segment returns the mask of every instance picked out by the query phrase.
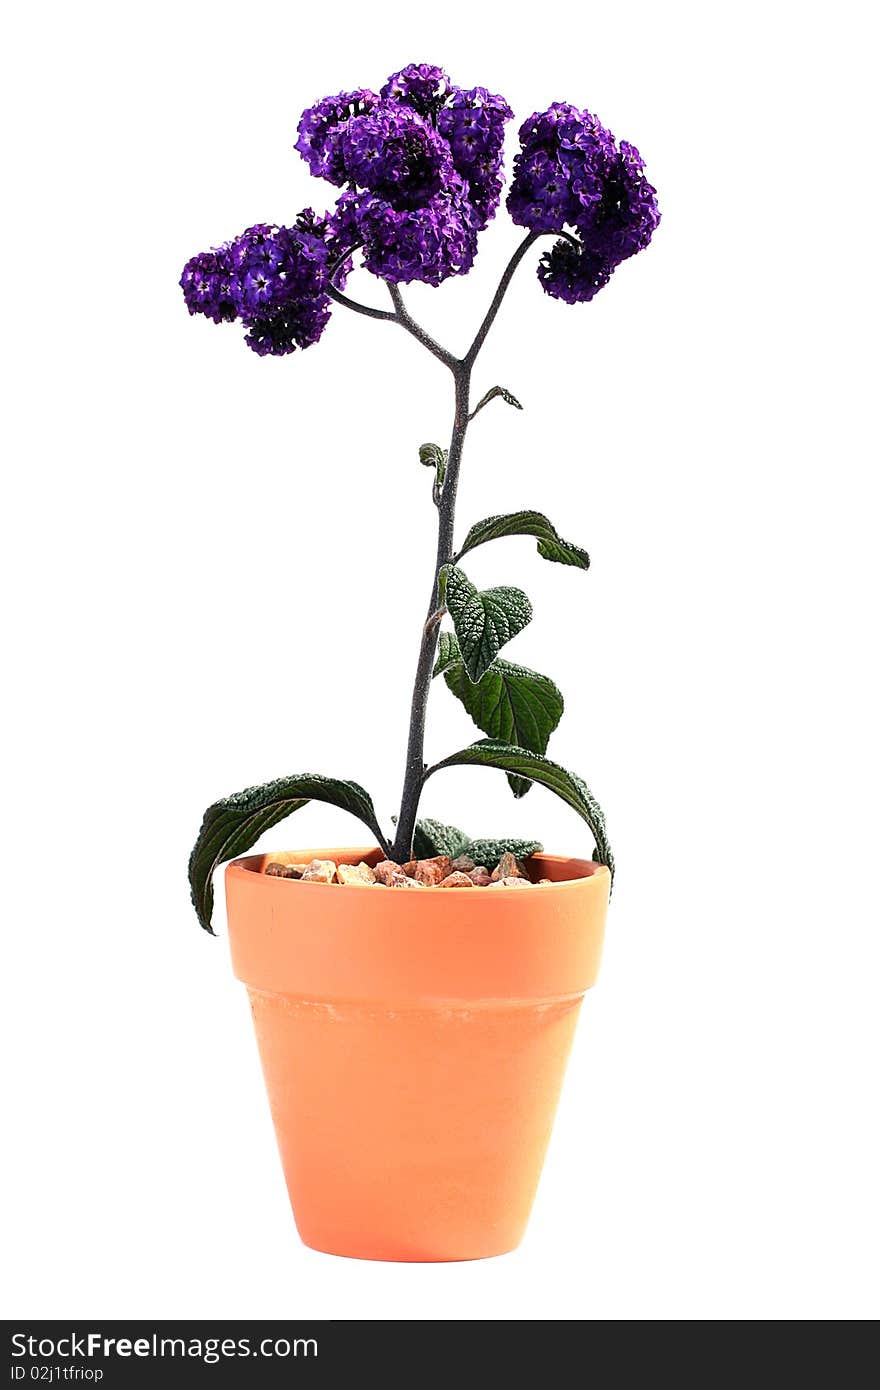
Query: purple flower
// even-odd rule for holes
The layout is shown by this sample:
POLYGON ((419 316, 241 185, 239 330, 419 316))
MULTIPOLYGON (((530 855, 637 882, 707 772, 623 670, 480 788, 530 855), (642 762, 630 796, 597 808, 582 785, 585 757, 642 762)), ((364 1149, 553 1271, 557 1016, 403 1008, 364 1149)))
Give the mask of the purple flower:
POLYGON ((428 122, 407 106, 384 105, 370 113, 353 118, 342 130, 339 145, 341 162, 351 186, 373 192, 399 210, 423 207, 436 194, 454 169, 448 145, 428 122))
POLYGON ((341 187, 347 180, 339 151, 339 141, 345 126, 351 119, 375 108, 379 103, 379 97, 367 88, 325 98, 304 112, 298 126, 298 138, 295 147, 307 162, 313 175, 324 178, 341 187))
MULTIPOLYGON (((240 318, 248 330, 245 341, 258 354, 282 355, 317 342, 330 317, 330 301, 327 291, 330 269, 344 251, 327 219, 318 219, 310 208, 302 213, 292 227, 256 223, 218 251, 197 255, 187 264, 181 282, 190 312, 204 312, 216 322, 240 318)), ((339 270, 338 283, 344 283, 345 265, 339 270)))
POLYGON ((607 255, 617 264, 647 247, 660 220, 655 188, 644 177, 644 163, 637 149, 627 142, 621 140, 618 153, 607 173, 600 196, 593 206, 588 228, 582 231, 585 241, 597 250, 607 255))
POLYGON ((405 104, 424 117, 434 118, 453 88, 448 76, 441 68, 427 64, 410 64, 399 72, 392 74, 381 89, 380 95, 384 101, 405 104))
POLYGON ((636 148, 623 141, 618 148, 613 137, 592 114, 565 103, 554 103, 546 112, 534 114, 520 129, 521 149, 514 160, 514 177, 508 197, 508 207, 514 222, 540 232, 569 229, 579 243, 580 251, 569 242, 560 242, 542 258, 537 275, 547 293, 571 303, 590 300, 622 261, 647 246, 660 219, 655 190, 644 177, 644 165, 636 148))
POLYGON ((392 283, 408 283, 416 280, 436 286, 452 275, 468 273, 476 254, 477 225, 466 197, 466 184, 453 172, 445 188, 421 209, 397 210, 387 201, 372 194, 348 194, 341 199, 334 221, 341 238, 343 231, 352 239, 364 243, 364 264, 369 271, 392 283))
POLYGON ((607 284, 615 265, 610 261, 580 245, 574 246, 568 240, 559 240, 542 257, 538 267, 538 278, 545 292, 570 304, 590 301, 601 288, 607 284))
POLYGON ((297 347, 303 349, 317 342, 330 319, 329 299, 325 296, 321 299, 295 301, 269 315, 256 317, 250 321, 245 339, 248 346, 260 356, 270 355, 281 356, 293 352, 297 347))
POLYGON ((557 159, 545 150, 537 148, 516 158, 514 182, 508 197, 508 208, 514 221, 536 231, 559 231, 577 215, 577 207, 567 178, 557 159))
POLYGON ((566 224, 574 225, 583 206, 579 191, 587 203, 595 192, 595 178, 600 177, 609 155, 614 149, 612 136, 589 114, 566 103, 554 103, 546 112, 533 114, 519 129, 521 148, 514 161, 514 177, 508 197, 508 208, 514 222, 538 231, 560 231, 566 224))
POLYGON ((187 262, 179 282, 190 314, 202 313, 216 323, 233 321, 237 314, 232 292, 232 269, 228 247, 221 247, 209 252, 199 253, 187 262))
POLYGON ((435 285, 454 274, 467 273, 474 261, 477 236, 496 211, 501 196, 504 128, 512 113, 505 100, 484 88, 458 89, 441 68, 427 64, 411 64, 388 78, 378 97, 371 92, 344 93, 318 103, 303 114, 297 146, 315 173, 346 189, 334 218, 335 233, 342 244, 363 243, 366 266, 387 280, 400 284, 417 279, 435 285))
POLYGON ((503 184, 502 180, 504 128, 514 113, 502 97, 490 93, 484 88, 477 87, 467 90, 454 89, 450 100, 438 114, 437 128, 449 143, 456 170, 468 181, 470 200, 481 231, 496 212, 503 184))
POLYGON ((291 249, 285 229, 275 225, 256 224, 243 232, 232 241, 229 253, 234 273, 232 292, 238 316, 245 320, 259 313, 269 310, 281 300, 285 286, 285 277, 291 249))
MULTIPOLYGON (((188 309, 219 322, 240 318, 247 328, 248 345, 261 354, 279 355, 317 342, 330 316, 329 275, 332 266, 340 289, 351 267, 350 251, 362 246, 366 268, 392 284, 419 281, 434 285, 472 268, 479 234, 494 215, 501 195, 505 125, 513 113, 504 98, 481 87, 458 89, 439 66, 412 63, 390 77, 378 93, 362 88, 325 98, 302 113, 296 146, 313 172, 343 190, 333 214, 320 220, 308 209, 291 228, 257 223, 227 245, 194 257, 185 268, 181 283, 188 309)), ((507 205, 515 223, 539 233, 565 233, 541 259, 537 275, 546 293, 571 303, 589 301, 608 281, 619 264, 648 245, 660 219, 655 190, 647 180, 639 150, 614 138, 595 116, 568 103, 555 103, 523 122, 507 205)))

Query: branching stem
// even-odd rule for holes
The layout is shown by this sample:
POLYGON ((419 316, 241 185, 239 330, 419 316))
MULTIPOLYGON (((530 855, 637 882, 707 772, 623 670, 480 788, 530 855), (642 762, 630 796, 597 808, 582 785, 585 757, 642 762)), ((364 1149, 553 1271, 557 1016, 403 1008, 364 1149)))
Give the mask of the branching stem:
MULTIPOLYGON (((418 806, 425 777, 424 746, 427 706, 442 611, 439 601, 440 576, 443 567, 453 561, 455 513, 460 466, 470 416, 469 409, 472 368, 496 318, 513 277, 525 254, 544 232, 529 232, 512 256, 502 276, 486 314, 466 355, 461 360, 430 336, 408 313, 399 285, 388 283, 393 311, 378 310, 349 299, 332 285, 334 275, 357 247, 350 248, 330 270, 328 291, 332 298, 352 311, 399 324, 452 373, 454 384, 454 417, 444 480, 441 489, 435 481, 433 496, 438 509, 438 537, 433 579, 414 680, 403 789, 394 842, 390 848, 390 857, 401 864, 410 859, 418 806)), ((552 234, 573 241, 564 232, 552 234)))
POLYGON ((360 247, 363 243, 357 243, 337 258, 329 269, 327 291, 330 296, 334 301, 356 313, 376 319, 390 321, 397 321, 397 316, 395 312, 376 308, 356 301, 347 296, 334 285, 334 279, 342 267, 360 247))
POLYGON ((388 287, 395 311, 393 317, 430 352, 454 372, 461 365, 454 355, 438 343, 418 324, 414 321, 405 306, 399 285, 388 282, 388 287))
POLYGON ((335 302, 359 314, 375 319, 396 322, 398 318, 394 312, 380 309, 353 300, 337 289, 332 284, 327 286, 327 292, 335 302))

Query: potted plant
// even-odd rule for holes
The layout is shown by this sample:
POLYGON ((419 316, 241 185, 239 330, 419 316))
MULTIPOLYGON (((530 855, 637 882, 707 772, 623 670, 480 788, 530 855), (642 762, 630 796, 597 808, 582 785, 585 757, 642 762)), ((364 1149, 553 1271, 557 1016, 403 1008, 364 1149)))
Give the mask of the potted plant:
POLYGON ((581 999, 596 978, 613 866, 603 815, 586 783, 545 756, 564 703, 554 682, 500 654, 533 616, 526 593, 507 584, 480 591, 467 575, 467 556, 477 547, 512 535, 534 537, 540 557, 584 572, 590 560, 538 510, 493 516, 456 531, 456 496, 468 423, 495 400, 521 408, 503 386, 471 392, 475 365, 516 269, 541 237, 553 237, 536 270, 543 291, 569 304, 589 302, 623 261, 648 245, 660 217, 638 150, 612 136, 590 112, 558 102, 523 123, 506 208, 525 230, 465 354, 457 357, 410 316, 400 286, 416 280, 435 286, 472 268, 480 236, 500 202, 507 102, 483 88, 458 89, 440 68, 419 63, 394 74, 377 93, 364 89, 321 100, 302 114, 296 147, 314 174, 340 189, 333 211, 320 217, 308 208, 289 226, 259 224, 187 263, 181 282, 188 309, 219 323, 240 320, 251 350, 280 356, 317 343, 335 306, 402 329, 449 369, 455 394, 450 445, 424 444, 419 451, 437 513, 438 537, 418 651, 400 806, 392 828, 381 827, 370 795, 356 782, 311 773, 288 776, 217 801, 207 811, 189 863, 192 897, 201 926, 211 932, 213 871, 224 861, 233 969, 247 987, 294 1216, 304 1242, 320 1250, 363 1258, 430 1261, 480 1257, 510 1251, 522 1238, 540 1171, 581 999), (553 856, 535 842, 477 838, 418 814, 427 783, 443 769, 463 765, 500 770, 517 798, 536 782, 556 793, 587 823, 595 843, 589 860, 553 856), (370 833, 364 846, 244 856, 263 833, 316 798, 355 815, 370 833), (435 682, 460 700, 484 737, 428 767, 422 757, 428 697, 435 682), (387 290, 389 306, 375 307, 345 293, 355 254, 387 290))

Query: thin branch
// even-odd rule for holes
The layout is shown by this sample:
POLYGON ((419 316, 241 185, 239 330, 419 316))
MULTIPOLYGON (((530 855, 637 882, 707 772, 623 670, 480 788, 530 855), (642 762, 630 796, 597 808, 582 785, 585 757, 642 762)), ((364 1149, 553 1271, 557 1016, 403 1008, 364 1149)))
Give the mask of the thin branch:
POLYGON ((334 301, 355 312, 371 318, 387 321, 397 321, 396 313, 366 305, 352 299, 337 289, 333 282, 336 276, 344 265, 363 244, 363 242, 357 242, 336 258, 329 270, 327 291, 334 301))
POLYGON ((397 322, 397 316, 393 312, 372 307, 353 300, 328 283, 327 292, 334 301, 355 312, 374 319, 393 322, 397 322))
POLYGON ((454 372, 460 365, 457 358, 433 339, 411 316, 405 306, 399 286, 391 282, 386 282, 395 310, 393 317, 430 352, 454 372))
POLYGON ((552 235, 560 239, 566 240, 579 249, 580 245, 574 237, 564 231, 552 232, 530 231, 514 253, 505 270, 486 315, 468 351, 463 360, 468 366, 472 366, 493 324, 515 272, 527 251, 541 236, 552 235))
POLYGON ((578 241, 576 237, 562 230, 560 231, 542 232, 538 235, 551 235, 559 239, 567 241, 579 251, 583 249, 582 244, 578 241))
POLYGON ((515 272, 524 256, 541 234, 535 231, 530 231, 514 253, 507 265, 485 317, 464 359, 467 366, 472 366, 491 328, 515 272))
POLYGON ((355 253, 359 249, 364 245, 363 240, 355 243, 344 252, 338 255, 331 265, 328 273, 328 277, 331 284, 335 282, 335 278, 341 268, 355 253))

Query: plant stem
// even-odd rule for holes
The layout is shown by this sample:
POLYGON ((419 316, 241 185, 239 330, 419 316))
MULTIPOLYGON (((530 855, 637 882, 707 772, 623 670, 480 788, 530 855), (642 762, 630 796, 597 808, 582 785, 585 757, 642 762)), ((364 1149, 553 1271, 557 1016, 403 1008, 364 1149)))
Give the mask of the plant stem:
POLYGON ((468 368, 472 367, 493 324, 514 274, 525 254, 543 233, 532 230, 520 244, 507 265, 486 315, 463 361, 468 368))
POLYGON ((438 343, 418 324, 413 320, 404 304, 399 286, 389 282, 388 287, 395 311, 392 316, 433 355, 443 362, 454 374, 461 364, 454 355, 438 343))
POLYGON ((353 300, 337 289, 331 284, 327 284, 327 292, 332 299, 339 304, 359 314, 375 319, 396 322, 398 316, 393 312, 372 307, 353 300))
POLYGON ((455 383, 455 412, 444 483, 440 496, 437 551, 431 594, 421 640, 413 691, 403 791, 391 858, 400 864, 409 860, 425 768, 424 761, 424 742, 427 706, 440 623, 432 621, 438 606, 440 571, 453 559, 455 508, 459 471, 468 421, 471 368, 460 362, 452 369, 455 383))
POLYGON ((344 265, 360 247, 363 243, 357 243, 345 252, 338 256, 329 268, 327 280, 327 292, 334 301, 359 314, 379 320, 392 321, 398 321, 396 312, 378 309, 361 303, 350 298, 337 288, 334 283, 335 277, 344 265))
MULTIPOLYGON (((408 313, 398 284, 387 283, 394 308, 392 313, 356 303, 329 284, 328 292, 339 303, 363 315, 397 322, 450 370, 454 380, 455 411, 444 481, 439 491, 435 481, 434 498, 438 508, 438 541, 431 593, 421 639, 413 690, 403 790, 394 843, 390 847, 390 858, 402 864, 410 859, 419 801, 425 777, 424 746, 427 706, 440 625, 436 618, 439 603, 439 583, 441 570, 454 559, 455 510, 461 461, 468 424, 471 377, 475 361, 494 322, 517 267, 533 243, 544 233, 530 231, 511 257, 484 318, 465 357, 460 359, 433 339, 408 313)), ((352 251, 352 247, 332 268, 329 281, 352 251)), ((565 233, 554 234, 571 240, 565 233)))
POLYGON ((419 803, 425 777, 424 746, 427 706, 440 624, 431 620, 438 608, 440 570, 454 559, 454 531, 458 481, 465 438, 468 426, 471 377, 474 364, 498 313, 513 276, 526 253, 542 233, 529 232, 512 256, 502 276, 489 308, 465 357, 459 361, 431 340, 408 317, 397 286, 389 286, 397 315, 403 325, 451 369, 455 385, 455 413, 444 482, 439 501, 437 556, 426 621, 423 629, 413 691, 403 791, 391 858, 400 863, 409 861, 419 803))

